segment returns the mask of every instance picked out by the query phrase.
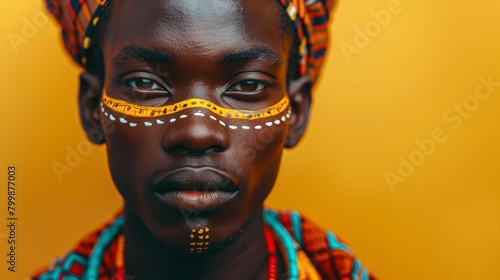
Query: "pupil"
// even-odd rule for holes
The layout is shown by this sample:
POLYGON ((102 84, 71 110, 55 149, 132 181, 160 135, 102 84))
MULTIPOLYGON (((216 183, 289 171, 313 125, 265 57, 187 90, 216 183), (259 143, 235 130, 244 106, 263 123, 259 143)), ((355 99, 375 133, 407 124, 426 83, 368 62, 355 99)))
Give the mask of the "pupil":
POLYGON ((151 80, 143 78, 139 83, 138 87, 143 89, 147 89, 151 82, 151 80))
POLYGON ((256 81, 252 80, 248 80, 250 81, 245 81, 242 86, 242 89, 248 91, 253 91, 257 89, 257 85, 258 85, 256 81))

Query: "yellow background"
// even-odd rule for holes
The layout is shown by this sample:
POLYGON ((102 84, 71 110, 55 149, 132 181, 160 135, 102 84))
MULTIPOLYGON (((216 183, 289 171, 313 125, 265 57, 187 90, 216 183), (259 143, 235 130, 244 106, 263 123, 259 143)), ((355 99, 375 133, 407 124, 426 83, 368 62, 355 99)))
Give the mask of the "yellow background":
MULTIPOLYGON (((473 95, 479 83, 478 77, 492 75, 493 81, 500 81, 500 2, 492 0, 478 1, 445 1, 401 0, 402 10, 377 31, 372 12, 386 11, 390 0, 343 0, 337 7, 333 29, 333 42, 324 74, 316 91, 312 119, 307 136, 298 148, 286 153, 277 185, 267 203, 272 207, 298 209, 324 227, 331 229, 347 241, 366 266, 382 279, 391 280, 467 280, 500 279, 500 171, 499 156, 500 86, 488 99, 480 101, 478 108, 456 129, 443 118, 443 114, 473 95), (435 128, 442 128, 447 137, 404 182, 390 187, 384 176, 387 171, 398 174, 399 156, 407 158, 417 149, 415 141, 430 137, 435 128), (347 57, 339 46, 348 44, 355 46, 356 27, 364 30, 367 24, 371 31, 370 41, 364 45, 358 43, 358 52, 347 57)), ((37 31, 15 48, 9 40, 9 34, 23 36, 23 26, 42 10, 38 1, 1 1, 0 34, 1 146, 0 193, 0 279, 23 279, 38 267, 71 248, 78 239, 113 214, 121 202, 110 180, 103 147, 95 147, 59 181, 52 167, 53 162, 66 163, 67 149, 75 149, 86 141, 78 120, 76 98, 78 70, 63 53, 59 33, 52 19, 44 23, 38 19, 37 31), (6 256, 7 252, 6 202, 7 165, 17 166, 17 273, 7 272, 6 256)))

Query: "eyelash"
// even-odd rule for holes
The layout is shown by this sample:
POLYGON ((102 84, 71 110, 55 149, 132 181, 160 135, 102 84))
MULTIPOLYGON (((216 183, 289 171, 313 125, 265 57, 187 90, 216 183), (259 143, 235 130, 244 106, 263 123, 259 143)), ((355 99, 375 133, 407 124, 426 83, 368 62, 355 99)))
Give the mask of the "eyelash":
MULTIPOLYGON (((136 77, 138 78, 133 78, 125 80, 124 84, 130 87, 134 90, 142 92, 160 92, 164 91, 165 93, 170 91, 161 83, 156 81, 156 80, 145 77, 136 77), (153 84, 152 88, 146 89, 142 89, 138 88, 137 83, 139 82, 153 84)), ((230 93, 234 92, 238 93, 259 92, 271 86, 268 82, 258 79, 245 79, 231 85, 226 91, 230 93), (241 88, 245 82, 250 82, 257 83, 257 90, 252 90, 246 91, 241 88), (238 85, 241 90, 231 90, 231 88, 237 87, 238 85)))
POLYGON ((226 92, 259 92, 265 89, 266 88, 270 87, 270 84, 267 82, 262 80, 256 79, 246 79, 233 84, 232 84, 226 92), (249 84, 246 84, 251 86, 255 84, 256 83, 258 89, 254 90, 250 90, 246 91, 241 88, 245 82, 253 82, 249 84), (240 90, 231 90, 231 88, 238 87, 239 85, 240 90))
POLYGON ((163 91, 168 92, 168 91, 163 84, 156 81, 156 80, 144 77, 139 77, 141 78, 134 78, 126 80, 125 83, 127 85, 135 90, 144 92, 151 91, 158 91, 156 92, 163 91), (145 84, 148 83, 156 86, 153 87, 155 88, 147 89, 140 89, 136 86, 138 82, 141 82, 145 84))

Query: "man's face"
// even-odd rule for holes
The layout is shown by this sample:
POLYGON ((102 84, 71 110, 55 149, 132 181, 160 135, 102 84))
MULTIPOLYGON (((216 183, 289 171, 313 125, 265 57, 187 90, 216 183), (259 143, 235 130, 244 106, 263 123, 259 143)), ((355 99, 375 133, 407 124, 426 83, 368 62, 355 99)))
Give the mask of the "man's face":
MULTIPOLYGON (((214 246, 238 233, 255 211, 259 209, 275 182, 285 141, 291 119, 288 110, 276 116, 253 120, 225 118, 205 108, 195 107, 168 115, 145 118, 126 116, 109 108, 101 112, 101 118, 108 121, 111 113, 115 120, 104 130, 110 169, 113 179, 127 206, 137 214, 155 239, 165 244, 175 244, 183 253, 194 249, 191 234, 195 229, 195 239, 200 229, 210 232, 208 245, 196 250, 210 251, 214 246), (121 116, 127 123, 118 121, 121 116)), ((191 98, 199 98, 225 108, 245 110, 260 110, 276 104, 287 95, 286 83, 287 63, 290 44, 282 33, 277 9, 278 1, 258 0, 246 1, 208 0, 128 1, 113 2, 112 18, 103 45, 105 72, 104 89, 109 97, 144 106, 162 106, 182 102, 191 98)))

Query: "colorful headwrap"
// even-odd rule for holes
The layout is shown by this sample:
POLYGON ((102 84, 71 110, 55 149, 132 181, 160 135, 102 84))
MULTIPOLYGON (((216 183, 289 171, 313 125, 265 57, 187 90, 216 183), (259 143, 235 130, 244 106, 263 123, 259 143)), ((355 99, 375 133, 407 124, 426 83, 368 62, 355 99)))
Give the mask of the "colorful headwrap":
MULTIPOLYGON (((284 7, 291 20, 294 24, 298 40, 300 42, 299 51, 299 75, 309 75, 314 83, 317 78, 324 58, 328 43, 328 30, 327 26, 330 14, 334 4, 334 0, 278 0, 284 7)), ((98 23, 102 13, 112 0, 46 0, 47 8, 62 26, 62 34, 65 46, 68 51, 75 61, 82 66, 85 67, 89 59, 89 49, 92 43, 93 33, 98 23)))

